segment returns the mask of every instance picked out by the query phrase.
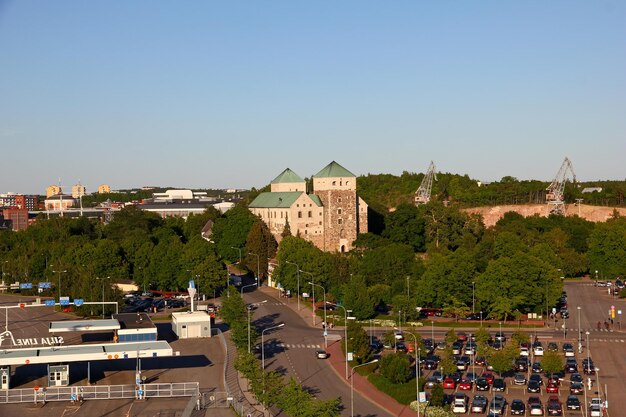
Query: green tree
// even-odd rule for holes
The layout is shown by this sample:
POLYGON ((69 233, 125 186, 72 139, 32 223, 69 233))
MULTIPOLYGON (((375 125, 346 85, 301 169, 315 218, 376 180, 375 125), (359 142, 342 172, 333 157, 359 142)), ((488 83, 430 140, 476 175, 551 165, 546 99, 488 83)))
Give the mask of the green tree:
POLYGON ((530 336, 527 332, 519 330, 518 330, 511 334, 511 343, 515 346, 519 346, 523 343, 530 343, 530 336))
POLYGON ((444 392, 443 388, 441 384, 437 384, 432 388, 431 393, 431 397, 430 404, 434 407, 442 407, 444 404, 444 392))
POLYGON ((561 356, 557 352, 549 351, 545 351, 543 357, 541 361, 542 367, 547 374, 555 373, 563 370, 564 365, 561 356))
POLYGON ((511 344, 507 344, 504 349, 495 352, 490 358, 489 363, 498 374, 501 375, 506 372, 510 371, 513 367, 514 360, 518 353, 518 347, 511 344))
POLYGON ((352 310, 352 314, 359 320, 364 320, 373 317, 375 304, 369 294, 368 289, 363 278, 359 276, 353 276, 350 282, 343 286, 343 299, 346 308, 352 310))
POLYGON ((275 257, 278 245, 274 237, 264 222, 259 219, 257 219, 252 226, 246 240, 244 262, 249 270, 254 271, 254 275, 260 278, 267 276, 268 264, 268 260, 275 257))
POLYGON ((385 229, 381 235, 393 242, 409 245, 417 252, 423 252, 425 249, 425 222, 418 209, 414 204, 402 204, 397 207, 395 211, 388 214, 385 220, 385 229))
POLYGON ((401 384, 407 382, 411 377, 410 361, 407 355, 403 353, 393 353, 383 356, 380 362, 380 374, 394 384, 401 384))
POLYGON ((257 219, 245 206, 238 205, 226 212, 225 216, 217 219, 214 224, 212 237, 217 246, 217 251, 220 256, 232 262, 239 261, 239 252, 232 248, 244 248, 248 235, 253 224, 257 219))
POLYGON ((445 336, 445 340, 447 344, 451 344, 457 341, 458 339, 456 332, 454 328, 452 328, 447 331, 445 336))
POLYGON ((589 247, 588 255, 591 271, 600 270, 602 275, 611 279, 617 276, 625 276, 626 274, 626 247, 626 218, 619 217, 610 220, 605 223, 598 223, 588 239, 589 247))
POLYGON ((348 346, 348 351, 351 351, 357 359, 357 363, 364 363, 370 359, 370 350, 369 337, 367 333, 360 324, 354 321, 349 321, 347 330, 349 343, 348 346))

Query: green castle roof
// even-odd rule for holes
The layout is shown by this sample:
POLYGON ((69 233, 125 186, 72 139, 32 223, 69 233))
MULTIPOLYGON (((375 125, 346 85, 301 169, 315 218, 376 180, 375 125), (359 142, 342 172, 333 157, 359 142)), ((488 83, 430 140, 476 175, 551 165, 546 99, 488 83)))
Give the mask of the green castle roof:
POLYGON ((294 172, 291 169, 287 168, 273 180, 271 182, 272 184, 283 183, 300 183, 304 182, 304 180, 294 172))
MULTIPOLYGON (((290 208, 303 193, 298 191, 292 192, 265 192, 258 195, 249 205, 250 208, 290 208)), ((308 194, 308 196, 318 207, 322 207, 322 203, 320 198, 313 194, 308 194)))
POLYGON ((319 178, 342 177, 356 177, 355 175, 334 161, 333 161, 325 167, 316 174, 315 173, 314 177, 319 178))
POLYGON ((289 208, 296 200, 299 197, 304 193, 299 191, 295 191, 293 192, 265 192, 258 195, 249 205, 250 208, 289 208))

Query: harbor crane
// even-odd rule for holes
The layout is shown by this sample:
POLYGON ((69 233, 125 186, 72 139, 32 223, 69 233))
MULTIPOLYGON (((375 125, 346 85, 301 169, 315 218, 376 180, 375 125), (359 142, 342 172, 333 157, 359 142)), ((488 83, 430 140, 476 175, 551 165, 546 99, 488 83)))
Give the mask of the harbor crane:
POLYGON ((433 179, 437 180, 436 175, 436 167, 433 161, 431 161, 427 171, 422 181, 420 186, 415 194, 415 205, 418 206, 430 202, 433 179))
POLYGON ((576 176, 571 162, 566 156, 557 174, 550 185, 546 188, 547 192, 546 197, 546 202, 548 206, 549 214, 565 215, 564 192, 565 184, 568 179, 567 174, 571 172, 572 182, 576 182, 576 176))

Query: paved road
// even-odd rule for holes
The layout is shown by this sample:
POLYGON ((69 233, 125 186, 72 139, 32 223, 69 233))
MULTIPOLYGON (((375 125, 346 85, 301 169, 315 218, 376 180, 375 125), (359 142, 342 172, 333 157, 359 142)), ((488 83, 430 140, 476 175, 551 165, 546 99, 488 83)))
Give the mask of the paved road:
MULTIPOLYGON (((285 304, 282 299, 278 299, 270 292, 265 290, 246 293, 245 298, 247 303, 269 300, 255 310, 253 323, 258 329, 268 328, 284 321, 286 327, 265 332, 265 360, 266 368, 279 370, 289 377, 294 378, 318 398, 322 399, 341 398, 343 406, 342 416, 346 417, 351 415, 350 402, 351 387, 345 380, 343 375, 339 375, 333 370, 328 361, 315 359, 315 349, 324 348, 323 331, 318 317, 318 327, 312 327, 312 316, 310 310, 302 310, 300 314, 285 304)), ((364 417, 388 417, 393 415, 372 403, 355 391, 354 396, 354 415, 364 417)), ((329 338, 336 339, 341 337, 342 331, 333 331, 329 338)), ((289 303, 295 303, 293 299, 289 303)))

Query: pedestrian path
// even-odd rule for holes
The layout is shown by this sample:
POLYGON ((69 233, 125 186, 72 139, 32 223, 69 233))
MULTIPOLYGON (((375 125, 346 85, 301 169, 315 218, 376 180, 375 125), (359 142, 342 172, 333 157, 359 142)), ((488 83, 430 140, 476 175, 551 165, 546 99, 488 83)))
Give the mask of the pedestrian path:
POLYGON ((321 349, 322 347, 321 345, 317 344, 300 344, 286 343, 274 342, 272 343, 266 343, 266 346, 283 348, 288 349, 304 348, 305 349, 321 349))

